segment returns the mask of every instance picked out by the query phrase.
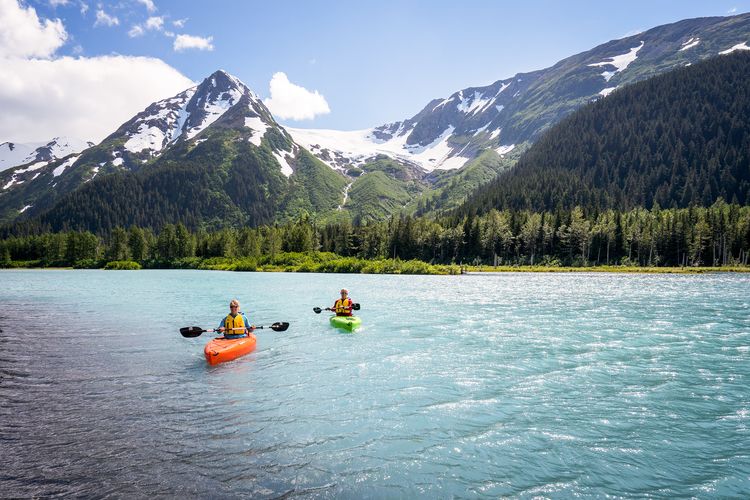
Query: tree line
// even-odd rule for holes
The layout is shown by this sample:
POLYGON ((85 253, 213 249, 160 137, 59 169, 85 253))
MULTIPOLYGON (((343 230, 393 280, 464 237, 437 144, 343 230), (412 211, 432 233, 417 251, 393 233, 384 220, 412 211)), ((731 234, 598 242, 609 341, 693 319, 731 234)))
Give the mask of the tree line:
POLYGON ((629 211, 574 209, 536 212, 524 210, 492 210, 482 215, 455 216, 438 219, 403 216, 356 226, 347 221, 320 225, 306 215, 282 225, 190 231, 182 223, 165 225, 158 231, 132 226, 128 228, 117 227, 104 236, 82 231, 12 235, 0 241, 0 263, 7 265, 14 261, 37 261, 44 266, 96 265, 112 261, 131 260, 159 267, 187 258, 256 258, 290 252, 331 252, 341 256, 368 260, 381 259, 419 260, 433 264, 590 266, 603 265, 676 266, 726 266, 747 265, 750 248, 750 207, 726 203, 721 199, 709 207, 690 207, 682 209, 636 208, 629 211))

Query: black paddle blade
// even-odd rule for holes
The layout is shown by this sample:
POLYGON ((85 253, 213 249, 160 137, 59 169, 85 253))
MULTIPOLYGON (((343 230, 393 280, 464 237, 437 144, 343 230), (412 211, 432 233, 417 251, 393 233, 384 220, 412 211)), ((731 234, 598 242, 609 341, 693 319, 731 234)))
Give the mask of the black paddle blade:
POLYGON ((322 310, 320 307, 314 307, 313 310, 316 314, 320 314, 322 310))
POLYGON ((190 338, 197 337, 207 330, 205 330, 199 327, 195 326, 180 328, 180 332, 183 337, 190 338))
POLYGON ((277 322, 270 325, 271 329, 275 331, 285 331, 289 328, 289 323, 287 322, 277 322))
POLYGON ((352 310, 360 310, 360 304, 358 303, 354 303, 352 308, 354 309, 352 310))

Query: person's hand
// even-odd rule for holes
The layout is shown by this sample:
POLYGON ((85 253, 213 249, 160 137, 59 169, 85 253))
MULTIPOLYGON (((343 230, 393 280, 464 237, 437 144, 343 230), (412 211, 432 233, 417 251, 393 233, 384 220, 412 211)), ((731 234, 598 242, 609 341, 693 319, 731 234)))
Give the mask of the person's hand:
POLYGON ((219 327, 217 331, 221 333, 223 333, 225 331, 225 327, 219 327))

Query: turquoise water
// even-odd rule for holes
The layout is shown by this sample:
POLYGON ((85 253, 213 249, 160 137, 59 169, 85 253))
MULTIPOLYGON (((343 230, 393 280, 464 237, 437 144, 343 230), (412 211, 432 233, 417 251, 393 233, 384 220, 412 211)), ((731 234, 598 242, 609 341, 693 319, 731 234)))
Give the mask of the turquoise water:
POLYGON ((513 274, 440 277, 241 273, 192 271, 4 271, 0 275, 0 443, 4 465, 0 470, 1 496, 151 496, 399 498, 564 497, 748 497, 750 485, 750 275, 701 275, 513 274), (210 335, 185 340, 177 330, 183 326, 215 327, 235 296, 254 324, 290 321, 288 332, 258 331, 258 350, 242 359, 209 368, 201 352, 210 335), (353 335, 330 328, 327 314, 314 315, 313 306, 330 306, 344 285, 362 306, 363 328, 353 335))

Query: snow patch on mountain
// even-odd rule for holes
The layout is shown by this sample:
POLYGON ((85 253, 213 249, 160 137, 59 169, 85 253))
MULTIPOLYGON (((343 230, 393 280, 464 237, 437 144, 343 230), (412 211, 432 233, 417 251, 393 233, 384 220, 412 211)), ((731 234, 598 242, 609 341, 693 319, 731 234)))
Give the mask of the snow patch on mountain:
POLYGON ((281 173, 287 177, 289 177, 295 172, 289 164, 285 156, 283 151, 279 152, 273 151, 273 154, 281 166, 281 173))
POLYGON ((720 55, 725 55, 733 52, 739 50, 750 50, 750 46, 747 45, 747 42, 742 42, 726 50, 722 51, 719 52, 720 55))
POLYGON ((7 142, 0 144, 0 171, 7 170, 17 166, 23 165, 37 161, 53 161, 71 154, 80 152, 92 146, 94 143, 67 137, 57 137, 50 141, 42 143, 28 143, 22 144, 7 142))
POLYGON ((498 154, 502 156, 510 152, 515 148, 515 144, 512 144, 508 145, 502 145, 499 147, 494 150, 498 153, 498 154))
MULTIPOLYGON (((184 133, 187 139, 193 138, 217 120, 229 109, 239 101, 242 96, 242 91, 235 87, 220 94, 218 99, 214 100, 207 100, 199 105, 205 114, 203 119, 200 124, 189 129, 184 133)), ((213 86, 216 86, 215 77, 212 81, 213 86)))
MULTIPOLYGON (((24 174, 41 169, 49 163, 44 161, 34 163, 25 168, 15 170, 12 175, 11 179, 2 189, 6 189, 12 186, 24 183, 26 179, 19 180, 18 175, 24 174)), ((39 174, 37 173, 31 180, 35 179, 39 174)))
POLYGON ((2 189, 5 190, 14 185, 23 183, 23 181, 17 181, 17 179, 15 175, 13 175, 8 183, 5 184, 2 189))
POLYGON ((608 87, 603 89, 598 93, 601 95, 606 97, 607 96, 615 90, 617 89, 617 86, 613 87, 608 87))
POLYGON ((700 43, 700 38, 698 37, 696 38, 691 38, 683 44, 679 51, 684 51, 696 46, 700 43))
POLYGON ((244 123, 245 127, 250 128, 253 132, 252 136, 248 139, 253 145, 260 147, 262 139, 266 132, 269 127, 260 117, 246 117, 244 123))
POLYGON ((472 135, 476 136, 480 134, 486 130, 489 126, 491 123, 492 122, 488 122, 488 123, 476 130, 476 132, 472 135))
POLYGON ((152 152, 157 152, 161 150, 166 138, 164 132, 158 127, 149 125, 144 123, 139 126, 138 131, 125 142, 124 147, 127 150, 134 153, 138 153, 144 150, 149 150, 152 152))
POLYGON ((58 166, 53 170, 53 176, 56 177, 60 176, 64 171, 67 167, 73 166, 80 156, 80 155, 71 157, 58 166))
MULTIPOLYGON (((495 96, 496 97, 498 96, 511 85, 512 82, 508 82, 510 83, 503 83, 498 91, 495 96)), ((520 82, 523 80, 519 79, 517 80, 520 82)))
POLYGON ((456 168, 466 162, 465 158, 448 162, 454 150, 449 141, 455 127, 449 126, 428 145, 406 144, 408 134, 393 135, 387 140, 379 139, 376 128, 353 131, 342 131, 319 129, 299 129, 287 127, 286 129, 297 143, 305 147, 332 168, 341 170, 345 169, 332 161, 331 157, 336 158, 343 157, 349 164, 360 165, 373 159, 378 155, 385 155, 404 162, 416 165, 427 171, 448 168, 456 168))
POLYGON ((492 99, 485 99, 483 94, 477 91, 474 92, 473 96, 467 98, 463 96, 463 91, 459 91, 459 97, 461 100, 457 105, 457 109, 463 113, 474 114, 478 111, 486 106, 492 99))
POLYGON ((632 62, 636 60, 638 51, 644 46, 645 42, 642 41, 640 45, 632 48, 626 53, 614 56, 598 63, 588 64, 589 67, 595 67, 614 66, 615 70, 613 71, 605 71, 601 74, 607 82, 617 73, 625 70, 632 62))
POLYGON ((104 165, 106 163, 102 163, 92 168, 92 176, 83 183, 86 183, 94 179, 97 175, 99 173, 100 167, 104 165))
POLYGON ((460 168, 473 158, 470 157, 454 156, 443 160, 439 167, 439 170, 454 170, 460 168))
POLYGON ((35 156, 34 151, 39 147, 44 145, 44 143, 24 144, 20 144, 9 142, 0 143, 0 171, 33 161, 35 156))

